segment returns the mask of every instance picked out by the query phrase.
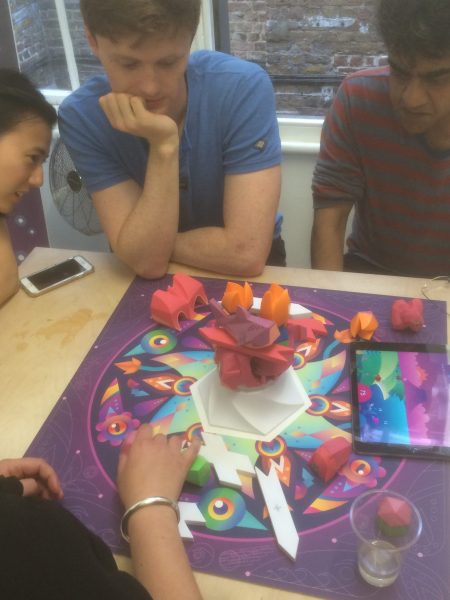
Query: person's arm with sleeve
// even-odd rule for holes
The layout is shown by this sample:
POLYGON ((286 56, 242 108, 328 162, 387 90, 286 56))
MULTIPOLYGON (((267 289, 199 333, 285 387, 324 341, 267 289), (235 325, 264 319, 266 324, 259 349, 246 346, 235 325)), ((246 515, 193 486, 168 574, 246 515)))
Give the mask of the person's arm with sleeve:
POLYGON ((20 481, 23 487, 23 496, 37 496, 46 499, 53 499, 62 500, 63 493, 59 479, 54 469, 47 462, 42 459, 38 458, 25 457, 16 459, 4 459, 0 460, 0 476, 4 478, 14 478, 20 481))
POLYGON ((313 269, 319 269, 335 271, 343 271, 343 252, 345 240, 345 234, 348 217, 353 205, 350 203, 340 203, 335 206, 314 210, 311 240, 311 265, 313 269))
POLYGON ((254 276, 260 274, 264 268, 271 247, 281 188, 281 147, 272 82, 265 71, 255 69, 240 78, 238 84, 221 89, 220 124, 223 130, 223 138, 217 142, 222 144, 222 165, 225 173, 223 196, 223 227, 204 227, 177 234, 172 260, 216 272, 245 276, 254 276))
POLYGON ((13 251, 5 217, 0 216, 0 306, 16 293, 19 287, 18 271, 16 259, 13 251))
MULTIPOLYGON (((190 566, 179 534, 176 514, 172 507, 167 505, 151 505, 140 508, 131 514, 127 524, 134 574, 155 600, 201 600, 201 596, 190 566)), ((126 510, 136 503, 149 497, 162 496, 177 501, 189 469, 199 450, 200 440, 196 439, 187 450, 181 451, 181 438, 177 436, 167 437, 161 434, 153 435, 151 425, 142 425, 137 432, 125 440, 120 453, 117 481, 120 497, 126 510)))
POLYGON ((262 272, 271 247, 276 213, 279 201, 281 184, 281 167, 275 166, 258 172, 225 176, 224 203, 224 227, 209 227, 190 230, 177 235, 172 260, 211 271, 239 276, 256 276, 262 272))
POLYGON ((179 175, 179 138, 177 124, 169 116, 152 114, 145 109, 142 99, 124 94, 111 93, 100 99, 100 104, 112 126, 120 131, 145 138, 151 147, 147 163, 146 178, 142 189, 134 180, 128 180, 91 194, 105 233, 114 252, 139 275, 148 278, 156 278, 165 274, 173 249, 178 228, 179 202, 179 191, 178 187, 179 175))
POLYGON ((136 98, 133 102, 134 117, 123 119, 123 115, 129 115, 126 106, 116 113, 114 103, 120 95, 110 94, 101 104, 112 126, 127 133, 145 135, 151 147, 144 189, 129 181, 93 195, 101 220, 115 252, 139 274, 148 277, 156 277, 165 273, 169 260, 217 272, 247 276, 261 273, 270 250, 281 185, 281 167, 277 164, 264 169, 253 165, 255 140, 269 138, 272 146, 275 133, 273 125, 276 120, 273 92, 270 82, 265 74, 258 74, 242 81, 239 97, 239 110, 235 110, 235 98, 230 90, 230 100, 227 105, 230 122, 227 126, 227 146, 224 150, 224 161, 232 161, 248 171, 226 174, 224 189, 223 227, 203 227, 177 234, 179 193, 178 186, 178 140, 171 136, 170 155, 167 155, 167 138, 156 136, 154 123, 171 119, 148 113, 136 98), (254 107, 256 96, 259 108, 254 107), (109 98, 112 109, 106 104, 109 98))
POLYGON ((101 539, 94 534, 60 504, 63 494, 60 482, 54 469, 42 459, 28 457, 24 458, 0 460, 0 531, 2 542, 0 553, 3 569, 0 581, 0 597, 18 600, 35 600, 43 598, 82 598, 86 600, 105 598, 112 600, 151 600, 150 595, 138 581, 128 573, 119 571, 110 550, 101 539))
MULTIPOLYGON (((225 185, 224 190, 223 227, 202 227, 178 234, 179 200, 179 138, 176 123, 169 117, 148 112, 139 98, 133 98, 125 94, 107 94, 101 101, 102 109, 112 127, 124 133, 146 138, 150 148, 143 188, 131 178, 91 193, 104 230, 115 253, 139 275, 150 279, 164 275, 170 260, 223 273, 254 275, 262 271, 270 250, 280 192, 280 169, 281 153, 272 86, 266 74, 258 73, 257 77, 253 77, 239 96, 239 102, 246 109, 241 111, 234 110, 236 101, 231 89, 228 94, 231 99, 226 111, 229 118, 223 140, 217 140, 224 148, 225 185)), ((97 169, 110 172, 113 167, 102 154, 102 149, 88 131, 81 136, 83 121, 78 121, 78 116, 69 109, 61 111, 63 118, 60 124, 66 143, 79 162, 84 160, 82 149, 86 144, 96 157, 97 169)), ((205 166, 199 164, 194 167, 202 170, 205 166)))
POLYGON ((341 85, 333 103, 329 110, 322 129, 320 151, 312 182, 314 214, 311 238, 311 268, 343 271, 343 260, 346 226, 352 206, 362 197, 365 184, 352 131, 351 109, 348 100, 346 82, 341 85))

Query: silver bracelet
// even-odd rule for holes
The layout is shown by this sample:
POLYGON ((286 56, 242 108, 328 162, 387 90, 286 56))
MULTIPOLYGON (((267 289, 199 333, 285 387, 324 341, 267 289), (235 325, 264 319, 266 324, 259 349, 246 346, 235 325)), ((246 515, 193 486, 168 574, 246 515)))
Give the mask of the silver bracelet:
POLYGON ((126 510, 121 520, 120 528, 121 536, 129 543, 128 528, 128 521, 132 514, 141 508, 152 505, 166 505, 171 507, 175 511, 178 523, 180 519, 180 515, 178 503, 164 496, 155 496, 153 497, 149 497, 137 502, 126 510))

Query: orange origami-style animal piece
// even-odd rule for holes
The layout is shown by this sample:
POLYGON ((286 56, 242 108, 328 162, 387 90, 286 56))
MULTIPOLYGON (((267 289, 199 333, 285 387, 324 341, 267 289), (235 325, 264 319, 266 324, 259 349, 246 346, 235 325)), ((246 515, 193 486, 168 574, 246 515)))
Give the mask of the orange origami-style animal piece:
POLYGON ((359 337, 365 340, 370 340, 378 326, 378 322, 371 310, 363 312, 358 312, 352 319, 350 325, 350 332, 354 339, 355 338, 359 337))
POLYGON ((336 339, 342 343, 351 343, 355 338, 360 338, 368 341, 371 339, 379 324, 372 311, 362 311, 357 313, 351 320, 349 329, 341 331, 337 331, 333 334, 336 339))
POLYGON ((289 317, 290 297, 287 290, 274 283, 272 283, 269 289, 264 294, 261 303, 259 315, 264 318, 274 321, 278 326, 282 326, 287 322, 289 317))
POLYGON ((233 282, 228 282, 221 302, 223 307, 230 313, 234 313, 239 305, 240 306, 246 309, 250 308, 253 302, 253 293, 250 286, 246 281, 243 285, 233 282))

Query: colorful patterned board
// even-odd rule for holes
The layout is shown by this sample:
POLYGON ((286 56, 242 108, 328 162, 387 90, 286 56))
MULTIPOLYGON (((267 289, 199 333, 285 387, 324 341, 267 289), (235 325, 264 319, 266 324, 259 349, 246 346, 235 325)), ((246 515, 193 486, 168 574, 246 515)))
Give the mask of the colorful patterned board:
MULTIPOLYGON (((182 498, 198 503, 207 525, 191 527, 195 539, 186 545, 193 569, 328 598, 446 600, 450 597, 449 550, 449 465, 442 462, 411 461, 354 455, 331 483, 323 484, 307 466, 312 451, 332 435, 350 433, 350 391, 347 347, 334 340, 333 331, 347 328, 349 320, 359 310, 373 310, 380 323, 376 336, 378 340, 446 343, 445 305, 440 302, 424 302, 426 327, 418 334, 394 332, 390 326, 391 297, 290 287, 291 301, 302 303, 327 324, 328 337, 297 347, 294 370, 310 395, 313 406, 269 444, 236 437, 224 437, 229 449, 246 454, 266 474, 274 463, 300 536, 299 552, 294 563, 276 545, 257 482, 245 478, 240 491, 218 485, 214 472, 203 489, 186 484, 182 498), (420 541, 407 556, 399 579, 390 589, 378 590, 363 583, 356 571, 356 541, 349 527, 348 512, 352 499, 365 490, 378 487, 397 490, 415 502, 423 515, 425 527, 420 541)), ((59 472, 65 492, 65 506, 107 542, 114 552, 127 553, 128 549, 120 537, 118 525, 122 511, 114 483, 118 453, 125 434, 143 422, 150 422, 164 433, 183 432, 187 438, 199 433, 201 427, 189 390, 190 384, 214 368, 213 353, 197 332, 211 317, 207 306, 199 307, 197 320, 183 322, 183 329, 179 333, 152 322, 149 315, 149 300, 154 289, 167 287, 172 280, 169 276, 158 282, 134 281, 26 453, 45 457, 59 472)), ((203 279, 208 298, 222 298, 225 280, 203 279)), ((261 297, 268 286, 254 283, 254 294, 261 297)))

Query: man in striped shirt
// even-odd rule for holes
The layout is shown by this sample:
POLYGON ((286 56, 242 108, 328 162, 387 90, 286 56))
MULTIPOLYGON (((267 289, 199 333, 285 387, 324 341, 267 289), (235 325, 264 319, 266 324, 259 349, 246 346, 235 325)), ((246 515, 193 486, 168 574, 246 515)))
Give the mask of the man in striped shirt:
POLYGON ((378 11, 379 30, 388 51, 389 67, 366 70, 348 76, 341 86, 324 123, 319 159, 313 176, 314 220, 311 243, 312 268, 431 277, 450 273, 450 0, 380 0, 378 11), (347 241, 348 253, 343 252, 346 225, 352 206, 355 210, 352 231, 347 241))

